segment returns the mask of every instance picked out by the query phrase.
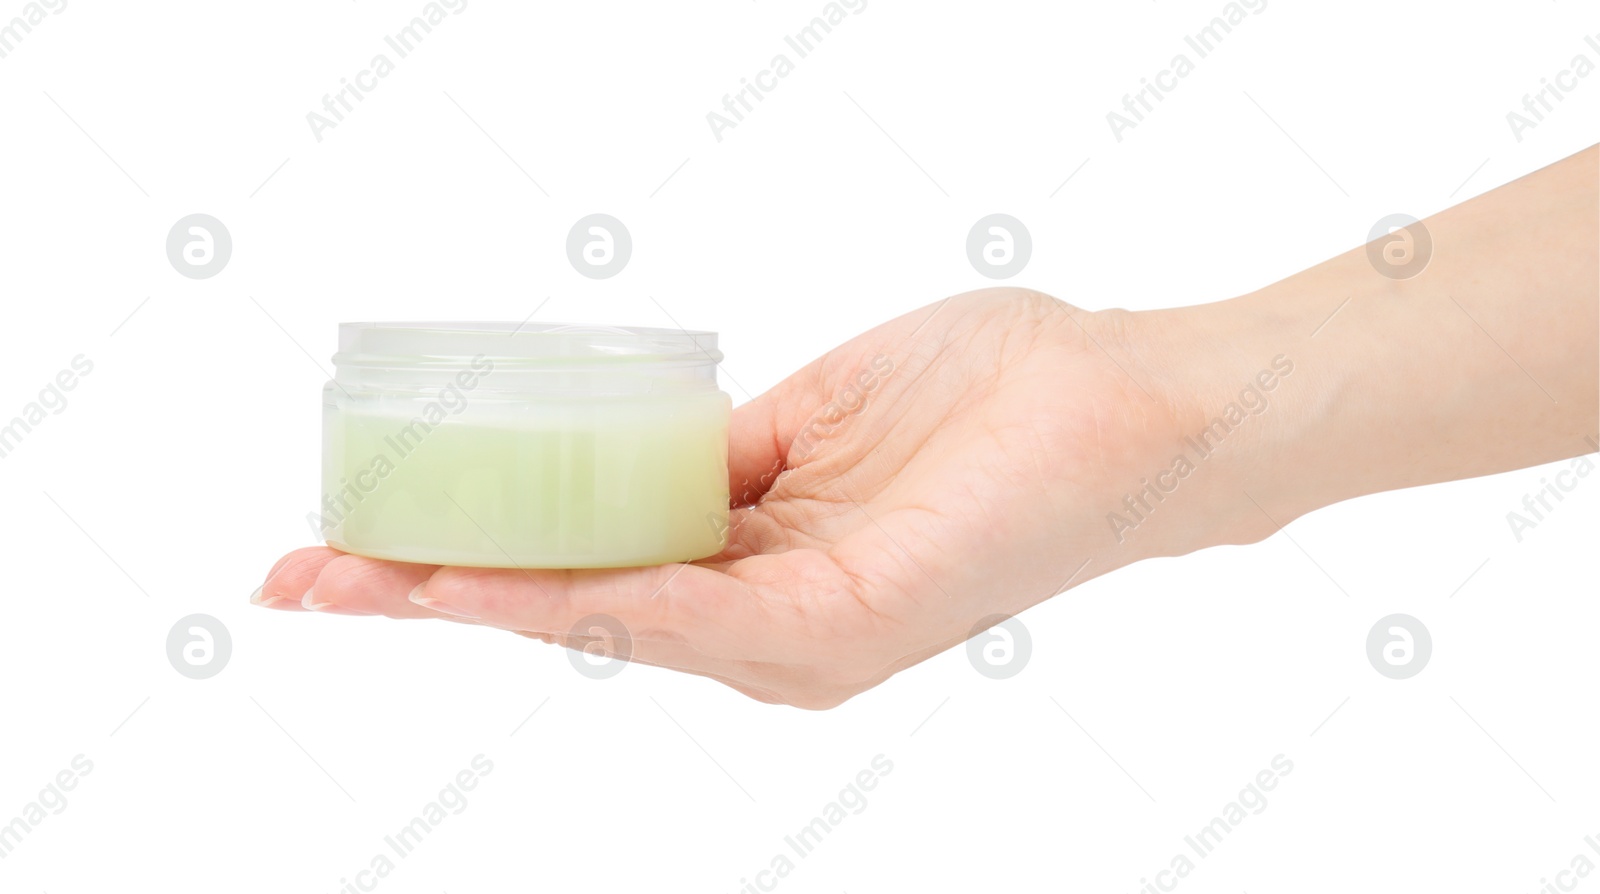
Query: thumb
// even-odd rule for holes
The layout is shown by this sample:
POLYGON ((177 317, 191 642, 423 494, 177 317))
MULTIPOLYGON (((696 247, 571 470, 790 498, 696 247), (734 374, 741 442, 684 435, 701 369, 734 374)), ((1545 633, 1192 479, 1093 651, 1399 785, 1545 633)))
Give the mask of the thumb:
POLYGON ((886 362, 882 352, 909 348, 908 341, 945 301, 913 311, 881 325, 825 353, 766 392, 733 410, 730 426, 729 482, 732 507, 753 505, 770 488, 778 475, 798 462, 794 447, 813 427, 823 435, 830 426, 829 407, 846 388, 860 388, 862 380, 874 381, 895 364, 886 362))

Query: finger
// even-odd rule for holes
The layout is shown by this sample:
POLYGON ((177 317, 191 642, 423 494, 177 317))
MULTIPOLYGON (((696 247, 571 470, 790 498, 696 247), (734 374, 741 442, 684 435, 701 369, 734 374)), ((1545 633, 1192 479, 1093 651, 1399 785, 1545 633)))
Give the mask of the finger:
POLYGON ((283 557, 274 567, 263 584, 251 598, 252 603, 263 607, 298 611, 303 610, 301 602, 306 590, 310 588, 324 566, 334 559, 345 554, 327 547, 309 547, 296 550, 283 557))
POLYGON ((842 386, 856 374, 859 338, 823 355, 757 398, 735 409, 730 420, 729 476, 731 504, 735 507, 751 505, 770 489, 781 473, 800 457, 794 455, 797 443, 803 452, 829 428, 827 409, 842 386))
POLYGON ((797 423, 789 420, 806 401, 797 394, 788 394, 789 389, 800 390, 790 384, 796 377, 791 378, 752 401, 735 408, 731 416, 729 435, 729 486, 730 502, 733 507, 749 506, 759 500, 785 468, 788 451, 797 423))
POLYGON ((537 570, 443 567, 410 594, 410 601, 428 609, 505 629, 568 635, 579 622, 596 614, 620 621, 632 640, 667 639, 689 643, 705 652, 705 644, 720 645, 724 631, 753 623, 759 612, 760 597, 735 578, 710 568, 680 564, 637 568, 584 570, 537 570))
POLYGON ((307 590, 302 603, 307 609, 336 614, 378 615, 405 619, 442 617, 439 613, 410 602, 407 595, 437 570, 438 566, 387 561, 342 554, 325 565, 311 587, 307 590))
POLYGON ((730 425, 730 494, 733 507, 752 505, 769 490, 780 473, 803 462, 817 440, 827 436, 843 416, 857 412, 869 393, 878 387, 879 381, 904 361, 912 339, 940 311, 950 314, 960 312, 960 308, 944 309, 953 296, 884 323, 832 349, 763 394, 734 410, 730 425))

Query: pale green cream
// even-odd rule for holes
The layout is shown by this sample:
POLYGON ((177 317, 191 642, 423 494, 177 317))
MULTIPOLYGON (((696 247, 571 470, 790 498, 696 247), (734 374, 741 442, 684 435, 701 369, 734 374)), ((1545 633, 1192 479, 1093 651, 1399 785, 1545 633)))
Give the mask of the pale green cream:
POLYGON ((575 568, 644 565, 700 559, 722 550, 729 506, 726 452, 729 400, 721 392, 677 397, 668 402, 633 399, 544 402, 517 413, 477 404, 425 431, 404 416, 337 411, 329 424, 324 487, 340 517, 326 536, 329 546, 368 557, 433 564, 575 568))

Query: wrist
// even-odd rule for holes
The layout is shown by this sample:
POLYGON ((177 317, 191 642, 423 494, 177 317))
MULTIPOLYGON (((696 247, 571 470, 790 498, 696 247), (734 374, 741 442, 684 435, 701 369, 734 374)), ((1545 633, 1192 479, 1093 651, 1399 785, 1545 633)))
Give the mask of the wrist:
POLYGON ((1251 543, 1266 538, 1290 520, 1332 501, 1298 470, 1310 447, 1315 451, 1322 372, 1313 376, 1304 337, 1318 322, 1305 323, 1303 310, 1282 303, 1248 297, 1199 306, 1146 312, 1104 311, 1095 314, 1093 334, 1159 408, 1152 416, 1168 421, 1153 434, 1152 444, 1124 466, 1108 497, 1114 507, 1106 527, 1130 561, 1149 557, 1178 555, 1215 545, 1251 543))
MULTIPOLYGON (((1594 149, 1430 218, 1423 226, 1438 249, 1425 269, 1397 279, 1361 246, 1251 294, 1213 304, 1150 312, 1107 311, 1092 316, 1105 348, 1171 424, 1149 433, 1172 455, 1165 468, 1187 472, 1148 481, 1178 485, 1170 495, 1149 492, 1146 472, 1123 470, 1143 492, 1130 511, 1159 504, 1137 531, 1155 555, 1171 555, 1216 544, 1258 541, 1306 512, 1360 495, 1512 470, 1591 452, 1597 443, 1600 367, 1593 336, 1597 320, 1594 149)), ((1137 463, 1162 471, 1154 456, 1142 455, 1137 463)))

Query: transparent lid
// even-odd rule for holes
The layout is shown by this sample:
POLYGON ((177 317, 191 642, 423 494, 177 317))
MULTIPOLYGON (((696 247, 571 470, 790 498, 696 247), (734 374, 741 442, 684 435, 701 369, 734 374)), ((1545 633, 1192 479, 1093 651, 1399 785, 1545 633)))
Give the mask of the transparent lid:
POLYGON ((339 324, 339 351, 334 355, 335 381, 344 388, 404 391, 436 387, 463 369, 492 369, 483 383, 489 390, 528 393, 594 394, 716 389, 716 366, 722 359, 715 332, 675 329, 544 323, 483 322, 356 322, 339 324))

